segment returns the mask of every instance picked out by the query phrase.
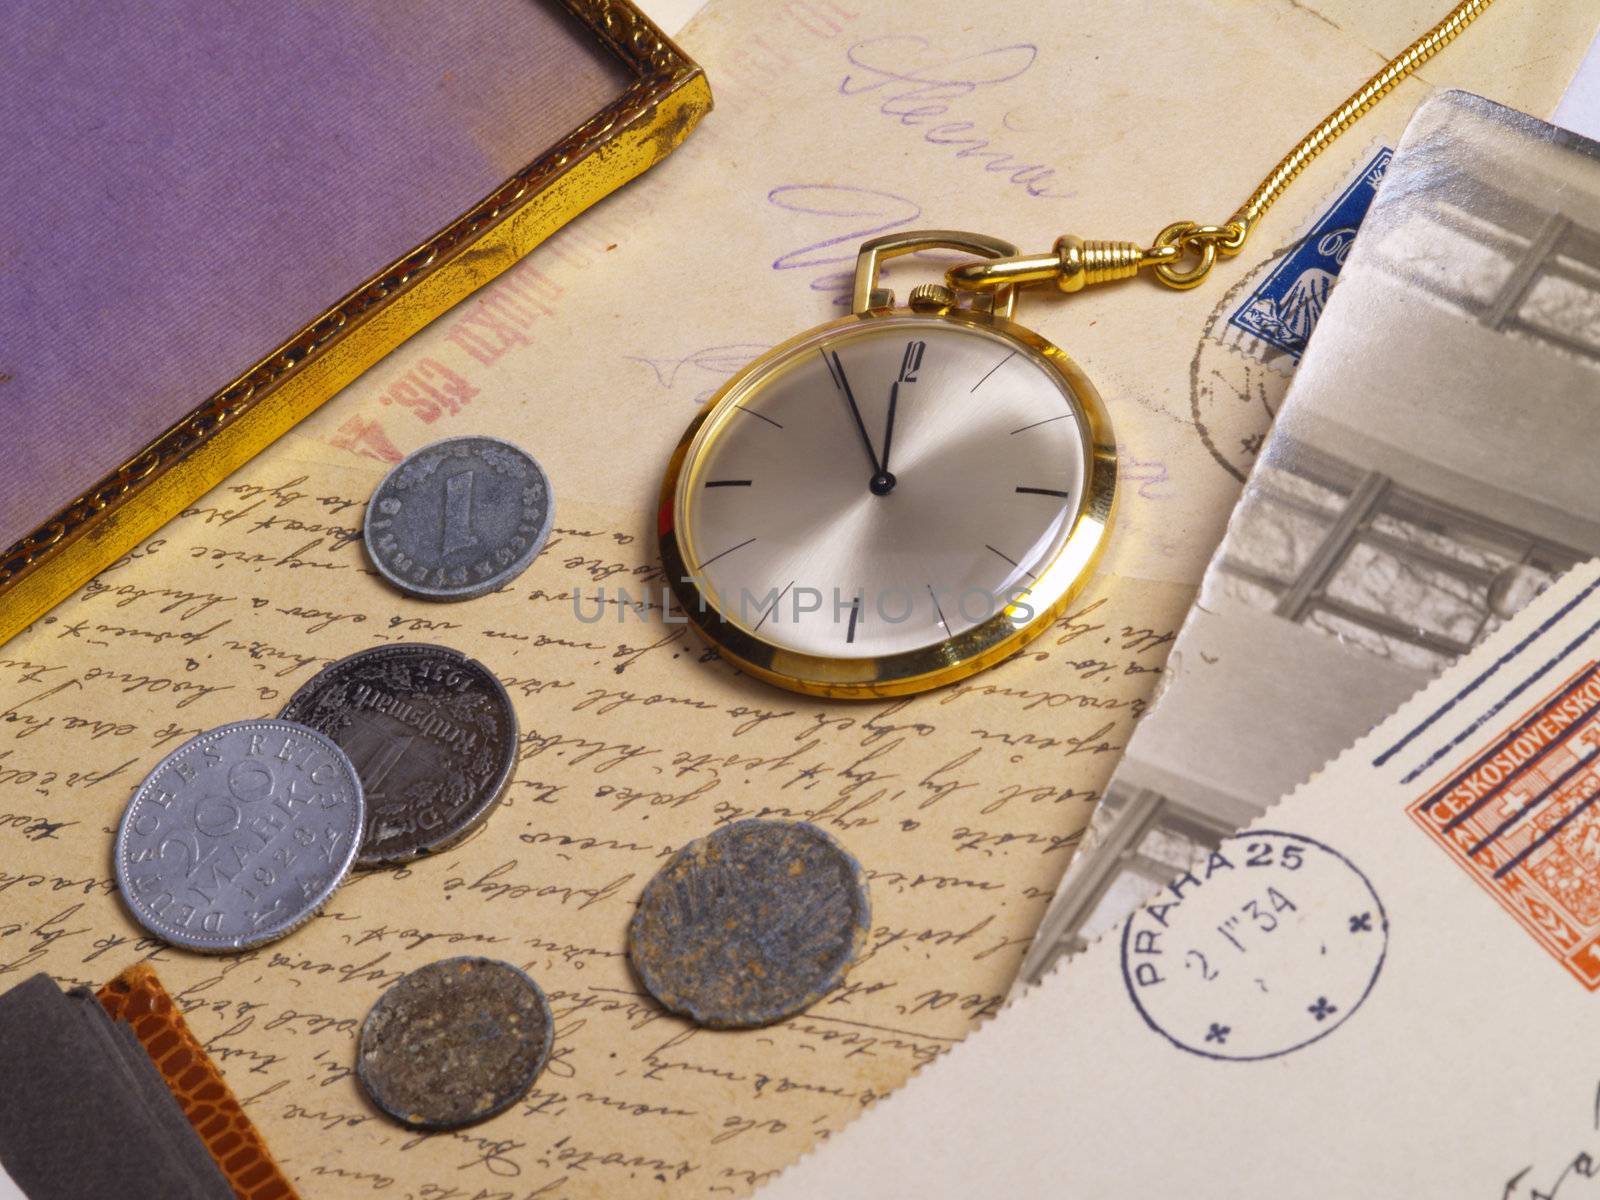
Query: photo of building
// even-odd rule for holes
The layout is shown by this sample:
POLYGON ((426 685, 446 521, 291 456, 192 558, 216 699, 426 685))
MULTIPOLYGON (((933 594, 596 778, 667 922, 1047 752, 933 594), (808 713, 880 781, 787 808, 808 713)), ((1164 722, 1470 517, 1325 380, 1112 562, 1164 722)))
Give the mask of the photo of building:
POLYGON ((1395 155, 1172 653, 1159 701, 1140 724, 1023 967, 1023 979, 1037 979, 1058 959, 1106 931, 1208 847, 1252 821, 1577 563, 1600 552, 1600 146, 1464 93, 1445 93, 1423 108, 1395 155))

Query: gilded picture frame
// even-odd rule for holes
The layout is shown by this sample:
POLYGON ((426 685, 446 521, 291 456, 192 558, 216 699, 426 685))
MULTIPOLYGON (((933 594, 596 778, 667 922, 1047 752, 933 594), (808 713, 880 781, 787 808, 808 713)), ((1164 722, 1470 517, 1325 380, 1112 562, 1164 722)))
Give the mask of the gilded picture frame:
POLYGON ((631 80, 623 93, 419 245, 367 278, 81 494, 0 553, 0 644, 8 640, 134 547, 422 327, 504 271, 580 212, 653 165, 683 141, 713 103, 705 73, 628 0, 559 0, 623 65, 631 80))

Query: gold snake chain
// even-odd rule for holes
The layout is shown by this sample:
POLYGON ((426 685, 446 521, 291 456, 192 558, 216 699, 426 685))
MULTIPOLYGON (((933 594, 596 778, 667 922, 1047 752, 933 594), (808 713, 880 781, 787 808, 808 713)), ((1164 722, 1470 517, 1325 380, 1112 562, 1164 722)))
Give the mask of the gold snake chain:
POLYGON ((1214 226, 1184 220, 1167 225, 1147 248, 1136 242, 1085 240, 1072 235, 1061 236, 1050 253, 979 261, 952 267, 947 276, 952 288, 985 289, 1051 281, 1063 292, 1076 292, 1086 285, 1126 278, 1151 267, 1164 285, 1182 290, 1197 286, 1210 271, 1219 255, 1232 256, 1240 252, 1259 221, 1298 175, 1320 153, 1399 84, 1451 42, 1494 1, 1462 0, 1439 22, 1388 63, 1312 129, 1274 167, 1227 222, 1214 226), (1179 265, 1192 253, 1196 260, 1187 267, 1179 265))

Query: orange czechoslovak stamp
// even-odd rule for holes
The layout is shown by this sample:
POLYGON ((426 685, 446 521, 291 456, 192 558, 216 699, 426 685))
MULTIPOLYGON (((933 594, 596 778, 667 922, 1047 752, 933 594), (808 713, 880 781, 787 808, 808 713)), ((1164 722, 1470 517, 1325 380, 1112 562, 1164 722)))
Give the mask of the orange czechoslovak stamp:
POLYGON ((1591 663, 1543 698, 1409 807, 1409 814, 1544 947, 1591 991, 1600 989, 1600 761, 1600 663, 1591 663))

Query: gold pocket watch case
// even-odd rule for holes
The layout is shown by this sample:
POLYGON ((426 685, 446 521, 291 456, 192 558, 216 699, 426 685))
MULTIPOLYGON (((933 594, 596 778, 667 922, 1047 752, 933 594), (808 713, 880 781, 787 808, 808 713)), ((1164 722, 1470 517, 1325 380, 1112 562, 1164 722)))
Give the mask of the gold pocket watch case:
POLYGON ((704 407, 673 452, 663 485, 659 513, 660 550, 671 586, 686 615, 730 662, 755 676, 800 693, 849 698, 894 696, 942 686, 1002 661, 1048 628, 1087 581, 1106 538, 1116 495, 1117 460, 1111 424, 1093 384, 1062 350, 1010 319, 1015 297, 1010 287, 974 296, 967 306, 942 285, 917 287, 904 308, 876 284, 880 263, 891 257, 936 247, 1007 258, 1016 248, 992 238, 948 231, 922 231, 879 238, 862 245, 857 264, 852 315, 814 328, 772 349, 739 371, 704 407))

